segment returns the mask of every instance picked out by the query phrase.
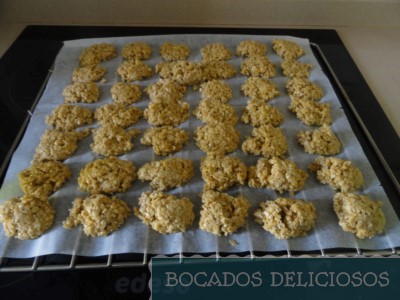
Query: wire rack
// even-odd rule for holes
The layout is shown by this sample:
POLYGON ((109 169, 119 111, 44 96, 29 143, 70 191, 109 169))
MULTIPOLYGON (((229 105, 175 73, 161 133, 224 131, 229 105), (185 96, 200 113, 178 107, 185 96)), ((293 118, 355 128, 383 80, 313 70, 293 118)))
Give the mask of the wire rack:
MULTIPOLYGON (((76 270, 114 268, 142 267, 147 266, 152 257, 157 255, 145 252, 143 253, 111 254, 103 256, 93 257, 86 257, 75 254, 69 255, 56 254, 40 256, 24 259, 9 258, 0 256, 0 273, 5 272, 21 272, 44 271, 67 270, 76 270)), ((308 257, 335 257, 339 256, 354 257, 375 257, 400 256, 400 247, 395 247, 387 249, 371 250, 356 248, 349 248, 321 249, 313 251, 294 251, 288 248, 286 251, 272 252, 260 252, 250 251, 238 253, 221 253, 217 251, 212 253, 177 253, 167 256, 177 258, 180 263, 186 258, 194 256, 198 257, 213 258, 217 261, 224 257, 233 256, 245 259, 270 258, 293 258, 305 256, 308 257)), ((318 54, 323 63, 339 91, 342 97, 347 103, 370 143, 374 149, 381 163, 396 189, 400 194, 400 185, 379 149, 359 115, 323 53, 317 44, 311 43, 311 45, 318 54)), ((0 174, 3 174, 7 167, 10 159, 24 133, 30 117, 44 90, 52 71, 53 70, 49 70, 48 75, 41 88, 17 136, 3 164, 0 169, 0 174)))

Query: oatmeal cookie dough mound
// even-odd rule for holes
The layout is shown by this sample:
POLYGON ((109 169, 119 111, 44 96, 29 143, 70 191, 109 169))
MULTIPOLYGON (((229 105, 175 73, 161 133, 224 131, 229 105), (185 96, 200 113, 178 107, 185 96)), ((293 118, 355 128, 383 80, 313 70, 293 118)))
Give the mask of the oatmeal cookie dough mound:
POLYGON ((189 104, 183 101, 165 100, 167 101, 159 100, 152 100, 149 104, 148 108, 144 110, 144 118, 148 120, 148 123, 154 126, 177 126, 182 123, 186 121, 189 117, 189 104))
POLYGON ((250 57, 246 59, 242 62, 240 72, 244 75, 250 77, 255 77, 270 78, 276 76, 276 71, 275 66, 267 57, 263 56, 258 56, 260 57, 250 57))
POLYGON ((65 87, 63 91, 63 95, 65 99, 65 103, 94 103, 98 101, 100 93, 99 88, 96 83, 92 82, 76 82, 72 84, 65 87))
POLYGON ((260 42, 252 40, 244 40, 239 43, 236 48, 236 55, 238 56, 251 57, 256 57, 263 56, 266 54, 267 50, 267 46, 264 44, 260 42))
POLYGON ((202 158, 200 169, 202 177, 205 182, 204 189, 207 190, 213 190, 224 191, 233 186, 237 184, 244 185, 247 178, 247 166, 237 158, 233 157, 225 156, 209 156, 202 158))
POLYGON ((157 191, 152 192, 144 192, 139 199, 139 208, 134 207, 134 212, 136 216, 142 220, 142 222, 149 226, 154 230, 160 233, 165 234, 180 232, 185 232, 192 224, 194 219, 193 206, 192 202, 187 197, 177 198, 176 196, 157 191))
POLYGON ((167 61, 172 61, 185 60, 189 57, 190 53, 190 49, 187 45, 183 44, 176 44, 168 42, 164 42, 160 47, 160 54, 163 59, 167 61))
POLYGON ((124 128, 126 128, 138 122, 140 118, 143 114, 142 110, 135 107, 126 107, 120 103, 116 103, 112 104, 106 104, 100 107, 95 111, 94 116, 97 121, 102 125, 107 125, 112 124, 124 128))
POLYGON ((267 158, 275 156, 283 157, 286 153, 288 149, 287 142, 285 137, 281 129, 275 127, 270 124, 262 125, 263 126, 253 128, 252 133, 252 137, 247 137, 245 141, 243 142, 242 147, 243 152, 247 154, 251 153, 255 155, 261 155, 267 158))
POLYGON ((378 234, 381 234, 384 230, 386 220, 382 210, 382 201, 373 201, 368 196, 350 193, 338 193, 334 195, 333 204, 334 210, 339 220, 339 224, 344 231, 354 233, 359 239, 370 238, 378 234))
POLYGON ((45 122, 50 126, 58 130, 64 131, 70 131, 82 126, 92 124, 93 120, 93 112, 89 109, 74 105, 62 104, 52 111, 50 115, 46 116, 45 122))
POLYGON ((86 198, 77 198, 73 201, 73 205, 67 218, 63 223, 63 227, 67 229, 71 229, 81 224, 83 225, 83 229, 85 234, 92 237, 106 236, 113 232, 118 230, 125 222, 127 218, 131 215, 131 211, 127 204, 123 200, 113 197, 112 198, 99 194, 93 195, 86 198))
POLYGON ((319 100, 324 96, 322 88, 315 83, 308 80, 304 78, 291 78, 286 84, 287 92, 291 98, 296 98, 300 100, 304 100, 317 101, 319 100))
POLYGON ((237 149, 240 139, 238 130, 236 130, 234 126, 222 123, 223 124, 207 124, 203 126, 199 127, 195 130, 194 136, 197 146, 203 151, 209 154, 218 154, 223 155, 232 152, 237 149))
POLYGON ((150 181, 150 185, 155 189, 161 191, 181 186, 183 184, 188 182, 194 175, 194 169, 193 162, 190 160, 179 158, 169 158, 157 161, 153 161, 144 165, 140 168, 138 172, 138 176, 141 181, 150 181))
POLYGON ((268 160, 264 158, 259 159, 255 167, 254 166, 248 167, 248 183, 249 187, 261 188, 266 187, 282 193, 286 191, 292 194, 301 190, 303 187, 308 176, 306 172, 302 170, 292 161, 275 157, 268 160))
POLYGON ((277 85, 267 79, 256 77, 249 77, 242 86, 241 89, 244 95, 250 98, 254 99, 258 99, 268 101, 274 98, 279 96, 279 93, 277 85))
POLYGON ((297 61, 294 59, 284 59, 281 64, 282 71, 285 76, 289 78, 303 78, 307 79, 308 78, 310 74, 309 72, 312 67, 313 67, 311 64, 301 63, 297 61))
POLYGON ((330 103, 320 103, 312 101, 307 100, 303 100, 295 98, 292 98, 290 104, 288 108, 291 112, 295 113, 297 118, 301 120, 305 124, 311 126, 321 126, 325 124, 329 125, 332 122, 330 114, 330 103))
POLYGON ((109 125, 102 126, 97 129, 93 130, 93 142, 90 146, 93 151, 104 156, 118 156, 128 152, 132 150, 133 146, 132 139, 138 135, 139 131, 135 129, 127 131, 122 128, 112 124, 107 124, 109 125))
POLYGON ((60 162, 56 161, 48 161, 46 162, 35 162, 28 168, 20 172, 18 176, 20 186, 25 195, 33 196, 42 199, 47 199, 50 195, 56 191, 70 178, 72 174, 69 168, 65 165, 60 162))
POLYGON ((203 99, 212 99, 216 101, 218 101, 222 103, 226 103, 233 97, 232 92, 232 90, 227 83, 221 80, 211 80, 201 84, 199 90, 203 99))
POLYGON ((79 188, 92 194, 98 194, 100 193, 111 194, 128 191, 132 184, 137 178, 137 169, 131 161, 121 160, 115 157, 110 157, 108 158, 98 159, 87 164, 85 166, 80 172, 78 179, 79 188))
POLYGON ((235 110, 232 106, 212 99, 204 99, 200 101, 198 106, 194 110, 192 114, 205 123, 213 124, 222 123, 233 125, 237 125, 238 119, 235 110))
POLYGON ((245 226, 248 214, 248 210, 250 206, 248 200, 241 196, 233 197, 227 194, 209 190, 204 192, 202 196, 202 206, 200 214, 201 214, 200 218, 199 227, 203 230, 219 236, 223 235, 227 236, 235 232, 241 227, 245 226))
POLYGON ((332 189, 337 190, 343 192, 352 192, 356 190, 361 187, 364 183, 364 179, 360 169, 353 165, 351 161, 333 157, 319 157, 308 167, 311 171, 316 173, 316 177, 320 182, 324 184, 328 184, 332 189))
POLYGON ((154 147, 153 150, 156 155, 166 156, 176 152, 180 151, 187 142, 189 138, 188 134, 184 130, 179 128, 175 128, 171 126, 165 126, 163 127, 154 127, 146 130, 141 140, 140 139, 141 144, 154 147))
POLYGON ((228 79, 234 77, 236 73, 236 70, 234 66, 229 63, 225 61, 210 61, 208 62, 204 62, 201 64, 202 74, 202 80, 203 82, 213 80, 217 80, 228 79))
POLYGON ((151 100, 170 101, 177 101, 182 100, 186 91, 186 86, 178 84, 172 80, 166 79, 161 79, 155 83, 149 84, 145 90, 145 91, 149 96, 151 100))
POLYGON ((84 138, 90 134, 90 130, 87 129, 82 131, 76 132, 74 131, 66 132, 55 130, 46 130, 42 136, 40 142, 35 151, 34 161, 50 161, 48 160, 62 161, 66 159, 72 155, 76 151, 78 147, 77 143, 84 138))
POLYGON ((90 66, 80 67, 75 69, 72 74, 72 81, 75 82, 96 82, 101 80, 105 74, 106 73, 106 69, 105 68, 100 66, 101 65, 88 65, 90 66))
POLYGON ((116 82, 112 87, 110 91, 111 92, 111 96, 114 102, 122 104, 126 106, 130 105, 133 103, 137 102, 142 96, 142 92, 139 85, 122 82, 116 82))
POLYGON ((125 61, 121 63, 117 70, 117 74, 121 77, 121 80, 125 82, 140 81, 145 79, 153 75, 153 71, 150 66, 144 63, 139 60, 128 60, 130 61, 125 61))
POLYGON ((169 79, 181 85, 192 85, 199 84, 202 80, 203 75, 200 63, 182 60, 181 61, 171 62, 162 62, 156 65, 156 71, 160 76, 161 78, 165 79, 169 79))
POLYGON ((292 41, 279 39, 274 39, 273 42, 273 48, 276 53, 281 57, 284 59, 296 59, 304 55, 305 53, 304 49, 299 45, 296 43, 292 41))
POLYGON ((250 124, 255 127, 258 127, 264 125, 270 124, 274 126, 279 126, 283 121, 283 115, 278 108, 272 106, 265 103, 265 101, 257 99, 252 99, 248 101, 247 106, 243 109, 243 113, 241 119, 242 122, 246 124, 250 124))
POLYGON ((260 208, 254 212, 255 221, 263 226, 265 230, 273 234, 277 239, 288 239, 307 235, 309 231, 315 227, 316 219, 317 216, 315 206, 310 202, 299 199, 278 198, 274 201, 270 200, 260 203, 260 208))
POLYGON ((329 125, 324 124, 319 128, 314 130, 308 131, 299 131, 297 135, 297 139, 298 143, 304 147, 305 152, 312 154, 325 155, 334 155, 339 153, 341 148, 341 144, 339 140, 332 130, 329 125))
POLYGON ((214 44, 209 44, 200 49, 203 61, 224 61, 228 60, 232 58, 232 54, 230 50, 224 45, 220 43, 212 43, 214 44))
POLYGON ((79 59, 80 63, 80 66, 83 66, 96 65, 102 62, 113 58, 117 55, 115 46, 111 44, 107 43, 97 43, 99 44, 94 44, 84 49, 81 54, 79 59))
POLYGON ((145 60, 150 58, 152 53, 152 51, 151 47, 147 44, 143 42, 136 42, 128 44, 127 44, 123 47, 122 52, 122 57, 131 60, 145 60))
POLYGON ((33 239, 37 238, 43 234, 53 225, 55 214, 54 209, 46 199, 40 199, 33 196, 27 196, 27 195, 20 198, 13 198, 3 203, 0 207, 0 223, 2 223, 6 236, 24 240, 33 239))

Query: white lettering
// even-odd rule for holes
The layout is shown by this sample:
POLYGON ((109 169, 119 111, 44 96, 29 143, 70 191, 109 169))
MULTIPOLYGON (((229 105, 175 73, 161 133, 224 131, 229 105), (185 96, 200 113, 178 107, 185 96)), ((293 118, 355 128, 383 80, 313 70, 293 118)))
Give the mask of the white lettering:
POLYGON ((364 284, 369 287, 374 286, 376 285, 378 281, 377 276, 375 273, 371 272, 366 272, 368 273, 364 274, 363 279, 364 284), (372 283, 368 283, 367 277, 369 276, 370 274, 373 278, 373 282, 372 283))
POLYGON ((236 280, 235 278, 235 274, 234 274, 230 272, 223 272, 224 280, 223 286, 226 287, 233 286, 235 284, 236 280), (231 281, 229 283, 228 280, 228 276, 230 276, 231 281))
POLYGON ((205 287, 206 285, 206 281, 203 282, 205 283, 199 283, 198 278, 197 280, 198 276, 202 275, 207 278, 207 273, 205 272, 198 272, 200 273, 196 273, 194 277, 194 282, 197 286, 201 287, 205 287))
POLYGON ((270 272, 271 277, 272 275, 271 285, 272 287, 276 287, 282 285, 284 278, 282 274, 278 272, 270 272), (276 280, 276 276, 279 276, 279 280, 280 280, 278 284, 277 281, 274 280, 276 280))
POLYGON ((318 286, 325 287, 328 285, 328 282, 326 282, 322 284, 319 279, 320 276, 323 275, 327 277, 328 277, 328 273, 326 272, 320 272, 319 274, 318 272, 315 278, 315 281, 318 286))
POLYGON ((192 285, 193 281, 193 277, 191 273, 188 272, 184 272, 180 274, 179 278, 179 282, 181 286, 187 287, 191 285, 192 285), (189 279, 187 280, 183 280, 185 279, 184 277, 185 276, 189 279))
POLYGON ((171 287, 176 286, 178 283, 177 276, 175 272, 166 272, 165 274, 167 277, 167 282, 166 286, 171 287), (173 284, 171 283, 172 279, 174 283, 173 284))
POLYGON ((262 281, 261 274, 259 271, 252 274, 252 279, 253 279, 251 283, 252 283, 253 287, 258 287, 262 285, 262 281), (255 283, 254 280, 257 281, 259 282, 257 283, 255 283))
POLYGON ((384 272, 383 272, 379 274, 379 278, 385 282, 384 284, 380 281, 378 282, 381 287, 385 287, 389 285, 390 281, 389 280, 389 275, 386 271, 384 272))
POLYGON ((236 281, 237 285, 241 286, 242 287, 247 286, 250 282, 250 277, 247 273, 243 272, 239 273, 236 277, 236 281), (244 282, 246 283, 241 283, 240 280, 241 275, 242 277, 244 276, 246 281, 244 282))

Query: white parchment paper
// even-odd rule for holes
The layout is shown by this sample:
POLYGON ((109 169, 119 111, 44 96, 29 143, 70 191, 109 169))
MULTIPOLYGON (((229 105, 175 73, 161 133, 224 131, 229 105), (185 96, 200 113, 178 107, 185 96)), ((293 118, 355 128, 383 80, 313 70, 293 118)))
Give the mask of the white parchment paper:
MULTIPOLYGON (((245 186, 232 188, 227 192, 235 196, 241 193, 251 202, 247 226, 229 237, 218 237, 198 229, 199 213, 201 205, 200 195, 203 184, 199 170, 199 159, 205 154, 197 148, 193 139, 193 131, 202 123, 193 116, 179 127, 190 132, 190 140, 183 150, 173 156, 193 159, 196 167, 196 174, 189 184, 168 192, 181 196, 188 196, 194 202, 196 218, 192 227, 187 232, 167 235, 162 235, 147 227, 136 216, 131 216, 121 229, 107 237, 92 238, 84 235, 81 226, 69 231, 63 228, 62 224, 75 197, 87 195, 77 189, 77 176, 86 163, 101 157, 90 150, 91 136, 80 142, 77 152, 64 162, 73 171, 73 177, 58 191, 51 196, 50 200, 56 211, 56 218, 54 226, 40 238, 30 241, 23 241, 7 238, 0 228, 0 257, 17 257, 22 258, 56 253, 95 256, 122 253, 140 253, 169 254, 183 252, 205 253, 210 252, 226 252, 295 250, 302 251, 337 248, 385 249, 400 246, 400 223, 389 201, 353 132, 329 81, 320 68, 306 39, 282 36, 278 38, 290 39, 302 45, 307 53, 299 61, 313 64, 310 80, 315 82, 323 88, 325 94, 321 101, 330 103, 333 122, 332 127, 342 142, 343 150, 337 157, 351 160, 360 168, 365 178, 365 186, 358 192, 367 194, 373 199, 382 201, 387 222, 384 234, 365 240, 358 239, 351 234, 343 232, 339 225, 332 206, 332 200, 334 193, 328 186, 319 184, 311 173, 303 191, 294 196, 314 202, 318 215, 316 228, 306 237, 280 241, 253 221, 252 213, 258 206, 259 202, 277 198, 278 194, 268 189, 251 189, 245 186), (239 243, 233 247, 229 242, 231 238, 239 243)), ((121 52, 123 45, 129 42, 140 41, 148 43, 153 49, 153 57, 145 62, 153 67, 161 61, 158 50, 160 45, 165 41, 186 43, 191 49, 189 60, 201 60, 200 48, 210 43, 220 42, 228 46, 234 54, 237 43, 246 39, 258 40, 268 45, 268 58, 277 65, 278 75, 271 80, 279 86, 280 96, 268 103, 279 108, 284 115, 285 120, 281 127, 287 139, 289 147, 287 158, 293 160, 305 171, 317 156, 306 154, 296 142, 297 130, 309 130, 310 127, 304 125, 288 111, 289 99, 284 87, 287 78, 283 76, 279 67, 281 60, 272 50, 272 41, 275 36, 215 35, 164 35, 153 36, 74 40, 65 42, 55 61, 55 66, 46 88, 33 114, 26 132, 12 159, 0 192, 0 202, 22 194, 18 184, 18 173, 29 166, 39 140, 47 126, 44 121, 46 116, 59 105, 63 103, 62 92, 65 86, 71 83, 71 74, 78 65, 78 58, 83 48, 95 43, 104 42, 111 42, 117 47, 118 57, 101 64, 107 68, 106 83, 99 82, 101 94, 99 102, 94 104, 78 104, 93 110, 107 103, 111 103, 110 88, 118 79, 116 71, 122 61, 121 52)), ((132 152, 122 156, 121 159, 130 159, 139 168, 145 163, 155 159, 163 159, 154 155, 151 148, 141 145, 140 136, 134 139, 135 146, 132 152)), ((240 92, 240 87, 247 78, 239 74, 227 81, 233 91, 234 98, 229 102, 236 110, 239 118, 247 100, 240 92)), ((138 198, 142 192, 150 190, 149 184, 136 181, 128 192, 115 195, 126 202, 132 207, 138 205, 138 198)), ((184 99, 190 104, 192 112, 200 100, 200 93, 190 88, 184 99)), ((241 158, 247 165, 254 165, 259 157, 244 154, 240 148, 231 155, 241 158)), ((238 123, 237 127, 241 133, 241 143, 251 132, 252 126, 238 123)), ((134 106, 145 109, 150 101, 145 94, 134 106)), ((137 83, 143 87, 158 80, 159 76, 155 75, 146 80, 137 83)), ((151 126, 143 119, 132 127, 144 130, 151 126)), ((235 57, 229 61, 238 69, 243 58, 235 57)), ((88 127, 98 127, 96 123, 88 127)))

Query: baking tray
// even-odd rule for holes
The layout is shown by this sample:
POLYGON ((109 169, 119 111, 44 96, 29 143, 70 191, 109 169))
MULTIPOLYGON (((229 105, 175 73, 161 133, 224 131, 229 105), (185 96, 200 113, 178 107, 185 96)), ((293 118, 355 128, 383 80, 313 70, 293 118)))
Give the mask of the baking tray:
MULTIPOLYGON (((395 160, 395 156, 388 155, 388 150, 396 151, 399 147, 398 138, 379 106, 362 77, 355 66, 335 31, 331 30, 261 29, 164 28, 98 27, 63 27, 33 26, 27 28, 1 60, 9 61, 7 56, 14 53, 13 46, 22 51, 20 43, 35 47, 40 46, 53 53, 45 58, 41 55, 35 57, 42 63, 51 63, 62 45, 62 40, 69 39, 111 36, 166 34, 179 33, 202 33, 286 35, 296 36, 310 39, 313 51, 331 82, 340 100, 347 117, 368 158, 384 188, 397 214, 399 215, 399 183, 398 164, 395 160), (369 108, 367 116, 353 96, 359 89, 363 90, 362 106, 369 108), (385 134, 376 135, 376 123, 371 121, 371 112, 374 118, 379 120, 379 124, 385 128, 385 134), (355 75, 349 82, 344 75, 342 67, 347 75, 355 75), (355 90, 352 85, 355 80, 357 83, 355 90), (385 145, 382 145, 382 135, 384 137, 385 145), (345 86, 350 84, 350 88, 345 86)), ((85 257, 74 255, 50 255, 28 259, 16 259, 0 258, 0 272, 44 270, 61 270, 145 266, 151 257, 147 252, 142 254, 122 254, 97 257, 85 257)), ((362 249, 322 249, 310 252, 294 252, 290 250, 271 253, 259 252, 249 252, 237 253, 240 257, 250 258, 268 255, 292 257, 297 255, 326 256, 342 254, 349 255, 389 255, 398 254, 399 249, 394 248, 380 251, 366 251, 362 249)), ((52 68, 39 74, 44 77, 34 101, 27 110, 27 114, 4 160, 1 171, 5 171, 13 152, 18 145, 29 119, 30 113, 34 108, 45 86, 52 68)), ((217 260, 228 253, 210 253, 201 255, 214 257, 217 260)), ((178 257, 182 258, 193 255, 193 253, 176 253, 178 257)))

